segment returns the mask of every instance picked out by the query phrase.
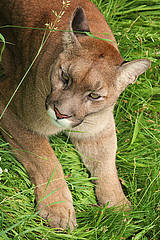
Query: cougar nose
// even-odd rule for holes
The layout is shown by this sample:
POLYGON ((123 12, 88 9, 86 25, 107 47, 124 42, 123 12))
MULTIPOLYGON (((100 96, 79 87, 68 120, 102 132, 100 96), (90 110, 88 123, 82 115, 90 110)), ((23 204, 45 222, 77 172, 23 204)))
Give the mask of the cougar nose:
POLYGON ((58 109, 54 106, 54 109, 57 119, 66 119, 71 117, 71 116, 63 114, 60 113, 58 109))

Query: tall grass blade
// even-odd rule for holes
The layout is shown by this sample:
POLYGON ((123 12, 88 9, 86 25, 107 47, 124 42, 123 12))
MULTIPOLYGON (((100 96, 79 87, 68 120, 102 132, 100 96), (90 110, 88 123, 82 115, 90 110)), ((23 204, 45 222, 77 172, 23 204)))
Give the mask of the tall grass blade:
POLYGON ((4 51, 5 47, 5 40, 4 36, 0 33, 0 43, 2 40, 2 47, 0 51, 0 63, 2 59, 2 55, 4 51))
POLYGON ((131 145, 135 142, 135 141, 140 130, 140 125, 142 120, 143 114, 143 112, 140 112, 142 113, 138 116, 140 117, 137 117, 135 124, 134 130, 131 142, 130 146, 131 145))

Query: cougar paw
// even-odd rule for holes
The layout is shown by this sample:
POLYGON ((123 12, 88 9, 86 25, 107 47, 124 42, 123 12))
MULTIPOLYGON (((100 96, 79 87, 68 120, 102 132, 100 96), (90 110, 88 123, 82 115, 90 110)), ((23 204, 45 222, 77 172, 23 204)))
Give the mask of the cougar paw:
POLYGON ((71 229, 71 231, 74 229, 77 224, 76 222, 76 218, 74 208, 71 202, 64 202, 62 203, 58 203, 51 206, 43 207, 44 206, 39 206, 38 205, 37 210, 41 211, 39 213, 39 215, 42 217, 47 220, 48 220, 48 222, 51 227, 63 230, 69 228, 71 229))

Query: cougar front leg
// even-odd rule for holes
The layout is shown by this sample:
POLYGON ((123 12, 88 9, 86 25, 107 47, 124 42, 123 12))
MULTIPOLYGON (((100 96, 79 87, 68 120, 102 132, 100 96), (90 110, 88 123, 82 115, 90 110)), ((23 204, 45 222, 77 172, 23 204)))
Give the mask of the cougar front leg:
POLYGON ((100 205, 105 205, 108 201, 109 205, 108 206, 129 204, 129 202, 126 198, 124 194, 120 183, 118 177, 115 162, 116 149, 117 147, 116 136, 114 127, 110 129, 107 129, 95 136, 85 138, 85 132, 80 134, 84 134, 84 136, 76 138, 76 133, 72 136, 72 140, 81 154, 82 154, 82 158, 86 166, 91 173, 92 176, 97 177, 96 184, 96 195, 100 205))
MULTIPOLYGON (((37 207, 40 212, 39 213, 42 217, 49 220, 49 224, 54 227, 61 228, 65 228, 69 226, 73 229, 76 224, 75 212, 72 203, 72 197, 65 180, 62 168, 52 149, 49 144, 48 140, 44 137, 40 136, 22 128, 20 122, 10 116, 5 115, 3 119, 3 123, 2 128, 10 135, 5 135, 5 137, 12 146, 12 150, 16 156, 18 160, 22 163, 28 172, 30 177, 32 181, 35 185, 35 191, 37 203, 37 207)), ((2 131, 3 135, 5 133, 2 131)))

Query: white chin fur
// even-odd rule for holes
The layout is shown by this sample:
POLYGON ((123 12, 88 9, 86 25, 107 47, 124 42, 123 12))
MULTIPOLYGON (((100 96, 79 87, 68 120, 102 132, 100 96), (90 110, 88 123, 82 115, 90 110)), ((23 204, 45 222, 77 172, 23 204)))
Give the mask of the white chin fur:
POLYGON ((48 107, 50 108, 47 110, 48 115, 49 115, 52 122, 52 123, 58 127, 63 128, 71 128, 71 121, 67 119, 57 119, 55 112, 52 108, 48 107))

